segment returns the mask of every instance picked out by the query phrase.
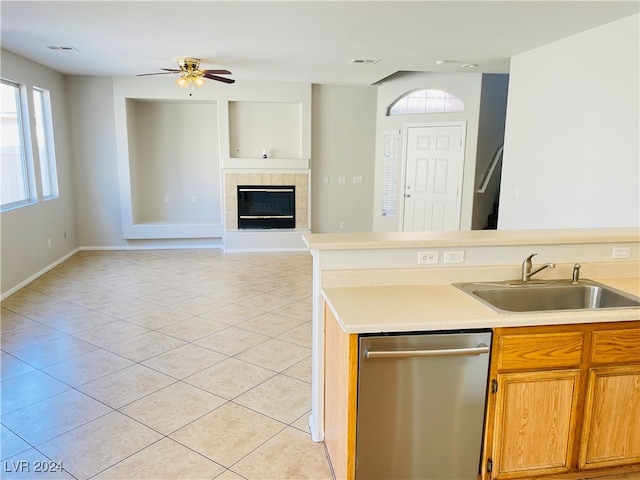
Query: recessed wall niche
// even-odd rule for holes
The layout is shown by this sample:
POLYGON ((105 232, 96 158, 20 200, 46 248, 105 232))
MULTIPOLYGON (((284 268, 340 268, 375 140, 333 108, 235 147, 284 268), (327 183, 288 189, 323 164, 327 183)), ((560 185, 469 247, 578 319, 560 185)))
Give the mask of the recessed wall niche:
POLYGON ((265 149, 269 158, 276 158, 285 159, 302 157, 302 103, 270 102, 229 101, 229 128, 230 154, 231 158, 260 158, 265 149))
POLYGON ((222 218, 219 144, 218 111, 216 102, 191 102, 126 99, 131 197, 133 224, 220 223, 222 218))

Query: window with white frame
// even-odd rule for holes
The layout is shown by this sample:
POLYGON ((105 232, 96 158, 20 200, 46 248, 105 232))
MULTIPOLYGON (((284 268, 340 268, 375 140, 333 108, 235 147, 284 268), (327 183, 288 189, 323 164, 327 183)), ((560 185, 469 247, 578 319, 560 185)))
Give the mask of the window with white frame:
POLYGON ((46 200, 58 197, 58 188, 56 163, 53 134, 50 95, 48 91, 34 86, 33 93, 36 136, 37 142, 42 190, 43 198, 46 200))
POLYGON ((458 98, 447 91, 436 89, 423 89, 417 90, 405 95, 392 104, 387 111, 387 115, 425 114, 426 113, 451 113, 464 111, 464 103, 458 98))
POLYGON ((30 163, 28 147, 28 126, 25 122, 25 90, 23 86, 3 79, 0 84, 1 90, 0 118, 1 124, 0 149, 0 208, 3 210, 31 203, 33 196, 32 169, 30 163))

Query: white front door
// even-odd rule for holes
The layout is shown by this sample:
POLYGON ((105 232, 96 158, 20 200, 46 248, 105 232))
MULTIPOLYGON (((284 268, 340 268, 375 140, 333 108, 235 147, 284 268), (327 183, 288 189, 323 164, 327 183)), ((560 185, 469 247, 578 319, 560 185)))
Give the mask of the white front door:
POLYGON ((414 126, 407 127, 405 157, 405 180, 403 226, 403 231, 445 231, 458 230, 460 222, 460 201, 462 189, 464 123, 454 125, 414 126))

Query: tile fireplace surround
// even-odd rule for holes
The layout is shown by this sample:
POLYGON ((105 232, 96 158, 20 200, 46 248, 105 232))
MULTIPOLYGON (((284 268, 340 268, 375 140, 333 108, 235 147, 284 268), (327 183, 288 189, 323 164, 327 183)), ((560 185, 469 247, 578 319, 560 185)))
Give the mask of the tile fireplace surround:
POLYGON ((225 173, 225 216, 226 220, 225 225, 226 230, 237 230, 237 185, 295 185, 296 189, 295 200, 296 229, 305 230, 309 228, 308 221, 308 175, 305 173, 266 173, 255 172, 251 173, 225 173))

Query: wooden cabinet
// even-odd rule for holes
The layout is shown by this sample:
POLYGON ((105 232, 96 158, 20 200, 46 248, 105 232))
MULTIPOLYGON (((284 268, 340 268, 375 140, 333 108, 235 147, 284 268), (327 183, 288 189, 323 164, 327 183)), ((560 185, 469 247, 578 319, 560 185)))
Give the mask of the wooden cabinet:
POLYGON ((494 330, 490 389, 485 429, 485 440, 481 476, 486 479, 512 479, 563 475, 578 479, 580 470, 602 473, 640 470, 640 322, 611 324, 586 324, 566 326, 507 328, 494 330))
POLYGON ((575 432, 579 408, 579 390, 585 332, 556 331, 558 329, 499 329, 494 332, 494 359, 492 367, 490 403, 493 435, 491 452, 486 467, 494 478, 519 478, 537 475, 564 473, 570 471, 573 454, 575 432))
POLYGON ((495 443, 492 457, 493 461, 494 478, 515 478, 526 476, 566 472, 570 470, 574 431, 577 417, 579 370, 560 370, 551 372, 534 372, 497 374, 497 396, 495 418, 495 443))
POLYGON ((325 306, 325 429, 325 444, 329 459, 336 479, 355 479, 355 454, 357 393, 358 336, 346 334, 341 328, 330 309, 325 306))
POLYGON ((583 469, 591 469, 640 463, 640 328, 628 329, 596 330, 592 332, 592 348, 588 373, 579 465, 583 469))

